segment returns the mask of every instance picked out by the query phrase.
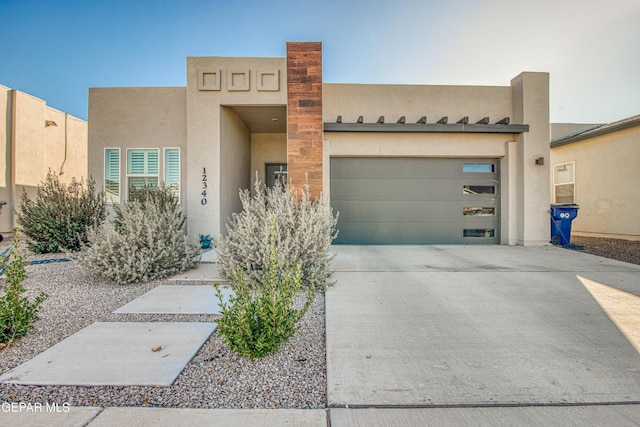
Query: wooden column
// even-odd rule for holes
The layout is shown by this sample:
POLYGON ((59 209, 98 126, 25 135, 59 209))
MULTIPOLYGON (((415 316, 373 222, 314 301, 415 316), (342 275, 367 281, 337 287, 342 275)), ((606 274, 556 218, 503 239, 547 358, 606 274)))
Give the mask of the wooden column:
POLYGON ((322 108, 322 42, 288 42, 287 47, 287 89, 288 93, 287 128, 287 146, 288 178, 296 188, 302 188, 307 182, 312 198, 318 197, 322 191, 323 185, 323 131, 322 108))

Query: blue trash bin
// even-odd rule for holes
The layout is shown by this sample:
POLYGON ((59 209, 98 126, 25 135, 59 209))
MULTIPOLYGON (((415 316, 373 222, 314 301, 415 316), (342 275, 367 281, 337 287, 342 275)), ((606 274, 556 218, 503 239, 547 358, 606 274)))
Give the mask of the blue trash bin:
POLYGON ((577 217, 577 213, 579 206, 575 204, 555 204, 551 206, 551 243, 564 246, 570 244, 572 220, 577 217))

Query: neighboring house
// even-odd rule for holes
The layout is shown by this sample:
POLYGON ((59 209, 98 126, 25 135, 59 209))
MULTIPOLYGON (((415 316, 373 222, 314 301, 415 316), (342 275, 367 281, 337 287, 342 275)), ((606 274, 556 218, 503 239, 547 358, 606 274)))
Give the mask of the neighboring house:
POLYGON ((556 124, 552 125, 551 159, 551 203, 575 203, 579 205, 578 216, 572 223, 572 234, 576 235, 640 240, 640 138, 640 114, 608 124, 600 125, 576 125, 556 124), (569 126, 582 126, 573 129, 569 126))
POLYGON ((89 92, 89 170, 115 203, 127 200, 129 188, 163 181, 174 187, 187 217, 188 234, 223 234, 229 216, 241 209, 238 190, 251 187, 255 175, 268 184, 286 175, 298 188, 307 183, 313 195, 323 194, 339 214, 339 243, 377 244, 396 243, 485 243, 535 245, 549 243, 549 74, 524 72, 502 87, 403 85, 329 84, 322 81, 322 43, 287 43, 286 58, 187 57, 186 87, 91 88, 89 92))
POLYGON ((19 206, 23 189, 32 197, 36 195, 37 186, 45 179, 49 169, 59 174, 62 182, 70 182, 72 178, 87 178, 87 150, 88 126, 86 121, 47 106, 45 101, 23 92, 0 85, 0 131, 0 214, 0 232, 10 232, 15 224, 15 212, 19 206))

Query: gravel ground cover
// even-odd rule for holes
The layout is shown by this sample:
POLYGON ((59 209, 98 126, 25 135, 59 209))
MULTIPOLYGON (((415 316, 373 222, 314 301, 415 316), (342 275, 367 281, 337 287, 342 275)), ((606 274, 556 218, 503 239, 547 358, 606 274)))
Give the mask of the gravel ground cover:
POLYGON ((583 252, 621 261, 640 265, 640 241, 634 241, 618 239, 574 236, 571 236, 571 242, 584 247, 583 252))
MULTIPOLYGON (((171 387, 55 386, 33 386, 0 384, 0 401, 13 402, 68 403, 74 406, 135 406, 221 408, 324 408, 326 404, 326 378, 324 296, 320 292, 299 324, 300 328, 293 337, 276 352, 262 359, 252 360, 232 354, 216 331, 186 367, 171 387)), ((4 373, 35 356, 68 336, 97 321, 214 321, 217 315, 169 315, 115 314, 111 312, 160 284, 171 285, 177 283, 165 280, 127 286, 117 286, 85 271, 72 261, 27 266, 28 277, 24 284, 30 299, 42 290, 50 296, 41 306, 39 320, 25 338, 0 351, 0 372, 4 373)), ((30 255, 28 260, 59 258, 65 256, 60 254, 30 255)), ((181 284, 203 284, 179 282, 181 284)))
MULTIPOLYGON (((14 402, 67 403, 76 406, 138 406, 216 408, 324 408, 326 404, 326 379, 324 295, 319 293, 300 324, 300 330, 274 354, 258 360, 243 358, 231 353, 216 331, 208 340, 171 387, 130 387, 28 386, 0 384, 0 401, 14 402)), ((0 374, 28 360, 72 334, 97 321, 214 321, 217 316, 207 315, 168 315, 112 314, 114 310, 161 284, 170 285, 177 283, 165 280, 126 286, 115 285, 85 271, 73 262, 63 262, 27 266, 28 277, 24 284, 30 299, 42 290, 50 296, 41 306, 40 319, 26 337, 0 351, 0 374)), ((583 252, 640 265, 640 242, 634 241, 573 236, 572 243, 584 246, 583 252)), ((62 254, 33 255, 28 260, 62 258, 62 254)), ((8 238, 0 246, 0 250, 8 246, 8 238)), ((203 284, 179 282, 181 284, 203 284)))

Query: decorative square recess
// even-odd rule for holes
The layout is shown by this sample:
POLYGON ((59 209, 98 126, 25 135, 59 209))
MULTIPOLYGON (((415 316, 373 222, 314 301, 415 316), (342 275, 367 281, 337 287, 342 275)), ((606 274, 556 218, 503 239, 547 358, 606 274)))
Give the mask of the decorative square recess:
POLYGON ((221 69, 200 69, 198 76, 198 89, 202 91, 221 91, 221 69))
POLYGON ((280 87, 279 70, 277 69, 270 69, 268 70, 258 70, 256 74, 256 78, 257 82, 256 86, 258 91, 279 91, 280 87))
POLYGON ((250 70, 229 70, 227 73, 227 89, 230 91, 248 91, 250 87, 249 82, 250 70))

